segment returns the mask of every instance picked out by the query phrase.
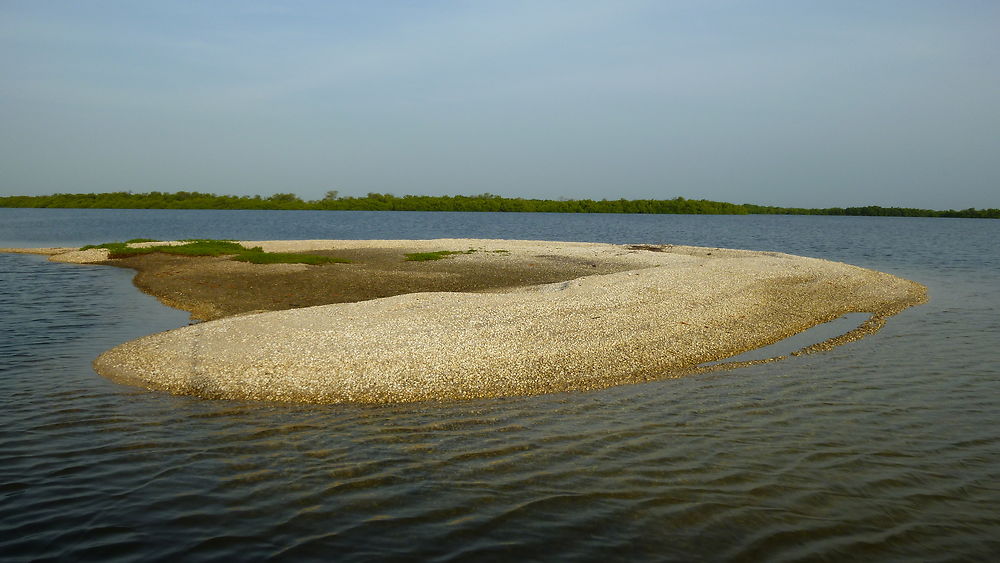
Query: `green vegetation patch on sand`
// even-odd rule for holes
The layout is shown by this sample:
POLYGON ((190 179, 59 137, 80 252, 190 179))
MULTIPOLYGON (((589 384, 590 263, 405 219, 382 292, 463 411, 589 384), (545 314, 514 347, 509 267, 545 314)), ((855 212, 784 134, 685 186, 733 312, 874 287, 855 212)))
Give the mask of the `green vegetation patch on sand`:
POLYGON ((330 263, 350 263, 351 261, 347 259, 335 257, 295 253, 278 253, 264 252, 258 247, 241 253, 232 258, 233 260, 258 264, 272 264, 283 263, 316 265, 330 263))
POLYGON ((81 250, 100 248, 109 250, 109 259, 118 259, 154 253, 161 253, 188 256, 220 256, 231 255, 233 260, 261 264, 296 263, 314 265, 329 263, 349 263, 349 260, 334 257, 295 253, 266 253, 259 247, 247 248, 233 241, 206 239, 190 239, 179 245, 162 245, 142 247, 130 246, 131 244, 145 242, 159 242, 154 239, 132 239, 125 242, 114 242, 84 246, 81 250))
POLYGON ((470 249, 466 251, 449 251, 445 250, 439 251, 409 253, 405 254, 405 261, 430 261, 443 259, 453 255, 464 254, 471 254, 476 252, 476 249, 470 249))

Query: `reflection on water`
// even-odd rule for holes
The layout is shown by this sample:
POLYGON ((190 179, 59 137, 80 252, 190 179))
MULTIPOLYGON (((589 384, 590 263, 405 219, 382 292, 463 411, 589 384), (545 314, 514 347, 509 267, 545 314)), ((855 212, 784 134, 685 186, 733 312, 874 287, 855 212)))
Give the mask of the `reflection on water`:
POLYGON ((947 260, 949 234, 934 235, 939 248, 922 254, 889 232, 876 243, 850 247, 856 263, 883 268, 930 285, 931 302, 893 317, 877 335, 825 352, 762 366, 591 392, 479 401, 380 406, 255 404, 177 397, 113 384, 93 374, 88 362, 101 351, 127 338, 186 324, 186 314, 166 309, 131 288, 127 270, 50 264, 37 257, 0 255, 0 379, 0 551, 5 559, 241 559, 290 558, 356 560, 604 559, 625 560, 758 559, 987 560, 1000 551, 1000 431, 1000 355, 997 346, 1000 265, 991 234, 965 233, 947 260))

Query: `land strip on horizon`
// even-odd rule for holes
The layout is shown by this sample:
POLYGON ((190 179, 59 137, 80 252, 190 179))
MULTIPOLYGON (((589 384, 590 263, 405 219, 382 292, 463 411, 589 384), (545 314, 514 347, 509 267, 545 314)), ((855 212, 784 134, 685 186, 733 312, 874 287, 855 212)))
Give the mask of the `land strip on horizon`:
POLYGON ((558 200, 509 198, 487 193, 469 196, 426 196, 410 195, 400 196, 373 192, 361 197, 341 197, 337 191, 331 191, 321 200, 304 200, 293 193, 280 193, 269 196, 237 196, 183 191, 170 193, 153 191, 146 193, 121 192, 0 197, 0 207, 23 208, 180 209, 330 210, 516 212, 606 213, 649 214, 759 214, 981 218, 1000 218, 1000 208, 935 210, 901 207, 863 206, 823 208, 796 208, 742 204, 678 197, 671 199, 596 200, 590 199, 562 199, 558 200))

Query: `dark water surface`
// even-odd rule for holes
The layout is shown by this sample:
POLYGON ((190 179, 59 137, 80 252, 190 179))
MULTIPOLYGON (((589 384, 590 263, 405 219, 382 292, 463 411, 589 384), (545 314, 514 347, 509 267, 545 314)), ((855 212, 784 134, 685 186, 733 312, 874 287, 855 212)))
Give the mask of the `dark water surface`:
POLYGON ((832 351, 757 367, 590 392, 467 402, 422 403, 397 406, 294 405, 209 401, 120 386, 95 375, 89 363, 98 353, 124 340, 186 324, 186 314, 165 308, 130 286, 130 270, 55 264, 37 256, 0 255, 0 560, 117 560, 625 560, 992 560, 1000 550, 1000 221, 955 219, 330 212, 38 210, 0 209, 0 246, 74 245, 132 238, 401 238, 484 237, 684 244, 774 250, 849 262, 913 279, 930 287, 931 302, 893 317, 880 333, 832 351))

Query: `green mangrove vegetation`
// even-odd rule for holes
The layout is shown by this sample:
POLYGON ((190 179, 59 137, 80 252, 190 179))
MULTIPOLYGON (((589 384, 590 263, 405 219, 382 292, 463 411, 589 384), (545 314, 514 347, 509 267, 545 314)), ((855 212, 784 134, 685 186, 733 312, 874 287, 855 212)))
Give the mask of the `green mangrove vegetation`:
POLYGON ((261 264, 271 264, 284 263, 316 265, 330 263, 350 263, 348 259, 319 255, 296 253, 276 253, 264 252, 260 246, 249 248, 232 241, 207 239, 193 239, 179 245, 164 245, 135 247, 133 243, 160 242, 153 239, 132 239, 124 242, 112 242, 81 247, 81 250, 100 248, 109 250, 109 259, 118 259, 154 253, 161 253, 188 256, 231 256, 232 260, 261 264))
POLYGON ((293 193, 279 193, 268 197, 223 195, 184 191, 170 193, 155 191, 144 193, 123 192, 0 197, 0 207, 31 208, 174 209, 330 210, 429 211, 536 212, 581 213, 681 214, 774 214, 932 217, 1000 218, 1000 209, 929 210, 912 208, 872 206, 818 209, 765 206, 746 203, 741 204, 677 197, 671 199, 603 200, 583 199, 561 199, 557 200, 509 198, 487 193, 469 196, 400 196, 373 192, 361 197, 342 197, 332 189, 323 199, 303 200, 293 193))

